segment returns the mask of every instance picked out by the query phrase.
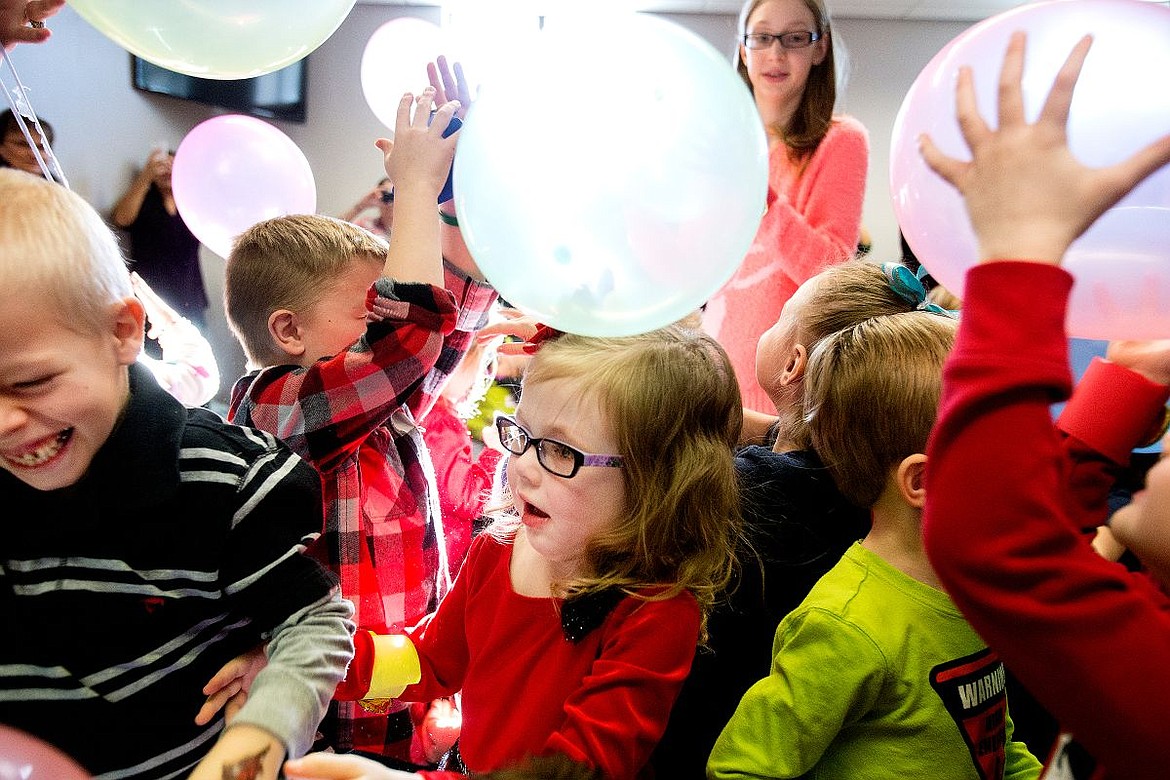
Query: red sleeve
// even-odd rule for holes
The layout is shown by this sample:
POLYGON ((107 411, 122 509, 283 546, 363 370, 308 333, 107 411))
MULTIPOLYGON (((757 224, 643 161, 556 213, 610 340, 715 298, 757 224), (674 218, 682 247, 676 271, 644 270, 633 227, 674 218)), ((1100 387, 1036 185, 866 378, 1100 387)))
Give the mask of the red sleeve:
POLYGON ((785 273, 798 285, 828 267, 853 257, 857 250, 868 167, 868 138, 864 127, 851 117, 839 117, 810 160, 797 185, 788 198, 778 198, 770 204, 760 228, 767 231, 767 240, 780 248, 785 273))
POLYGON ((1051 421, 1049 404, 1067 398, 1071 383, 1063 324, 1072 278, 1060 268, 1032 263, 1000 262, 975 267, 968 273, 962 318, 954 351, 946 365, 940 416, 928 447, 927 500, 923 527, 926 550, 945 588, 973 626, 1037 698, 1118 778, 1160 777, 1170 756, 1163 727, 1170 714, 1170 616, 1165 599, 1144 579, 1097 555, 1080 530, 1079 508, 1089 505, 1089 495, 1069 500, 1077 465, 1069 457, 1086 446, 1073 436, 1066 443, 1051 421))
POLYGON ((404 701, 425 702, 453 694, 461 690, 468 663, 467 631, 465 621, 469 589, 481 570, 481 552, 487 540, 495 541, 485 534, 472 541, 467 559, 449 592, 444 596, 435 612, 407 632, 418 653, 421 670, 420 683, 408 687, 399 698, 404 701))
POLYGON ((1146 442, 1151 434, 1151 421, 1161 422, 1170 388, 1154 383, 1137 373, 1096 357, 1077 384, 1056 425, 1064 435, 1064 445, 1071 467, 1067 493, 1070 516, 1083 532, 1093 534, 1109 514, 1107 495, 1130 458, 1134 442, 1146 442))
POLYGON ((646 763, 665 730, 670 710, 690 669, 698 638, 700 619, 699 607, 689 591, 667 601, 647 602, 626 598, 606 623, 602 651, 581 686, 565 703, 565 719, 544 746, 543 754, 562 753, 575 760, 601 769, 607 778, 633 778, 646 763))

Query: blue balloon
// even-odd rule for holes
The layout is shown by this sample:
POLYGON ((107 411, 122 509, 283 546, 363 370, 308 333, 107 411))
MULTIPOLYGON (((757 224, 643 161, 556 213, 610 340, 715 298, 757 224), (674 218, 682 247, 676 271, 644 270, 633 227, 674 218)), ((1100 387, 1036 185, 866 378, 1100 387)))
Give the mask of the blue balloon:
POLYGON ((465 240, 483 274, 510 303, 559 330, 593 336, 630 335, 666 325, 692 313, 733 274, 752 241, 765 206, 767 182, 767 142, 753 99, 727 59, 701 38, 671 22, 645 15, 602 19, 577 17, 560 29, 550 22, 520 58, 523 67, 498 70, 468 114, 457 149, 454 174, 456 209, 465 240))

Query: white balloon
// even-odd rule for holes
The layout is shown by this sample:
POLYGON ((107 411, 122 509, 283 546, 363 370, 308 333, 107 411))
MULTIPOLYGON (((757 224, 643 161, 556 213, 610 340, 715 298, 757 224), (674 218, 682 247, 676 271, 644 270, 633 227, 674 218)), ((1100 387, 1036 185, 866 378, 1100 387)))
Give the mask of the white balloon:
POLYGON ((383 24, 372 34, 365 47, 361 62, 361 87, 367 103, 381 123, 392 131, 395 126, 398 106, 403 93, 417 94, 429 84, 426 66, 441 54, 447 55, 449 60, 457 59, 454 53, 445 50, 445 38, 441 29, 433 23, 414 17, 400 17, 383 24))
POLYGON ((123 48, 161 67, 194 76, 215 79, 237 79, 263 75, 302 59, 325 41, 342 24, 356 0, 250 0, 247 4, 234 0, 69 0, 69 4, 90 24, 123 48))
POLYGON ((664 326, 693 312, 730 277, 748 249, 764 208, 767 182, 767 144, 753 99, 725 56, 688 30, 656 17, 633 15, 619 18, 575 18, 563 26, 548 24, 520 68, 487 82, 467 118, 457 149, 454 174, 456 206, 464 236, 480 269, 506 300, 560 330, 590 335, 626 335, 664 326))

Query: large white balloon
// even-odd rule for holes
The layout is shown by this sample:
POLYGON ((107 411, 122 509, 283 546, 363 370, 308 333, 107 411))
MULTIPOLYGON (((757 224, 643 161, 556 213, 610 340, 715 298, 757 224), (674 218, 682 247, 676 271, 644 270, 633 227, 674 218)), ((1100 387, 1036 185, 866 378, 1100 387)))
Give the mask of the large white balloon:
MULTIPOLYGON (((895 121, 891 151, 891 189, 898 221, 913 252, 937 280, 961 296, 966 269, 976 262, 977 246, 960 194, 927 167, 917 149, 917 136, 927 132, 945 154, 970 159, 955 118, 954 84, 959 66, 967 65, 973 68, 979 108, 994 126, 999 69, 1011 32, 1023 29, 1028 35, 1023 91, 1029 118, 1037 116, 1057 71, 1076 42, 1089 32, 1095 39, 1075 91, 1069 119, 1068 138, 1073 154, 1088 166, 1104 166, 1119 162, 1170 130, 1170 90, 1162 80, 1170 71, 1170 8, 1138 0, 1051 0, 1022 6, 977 24, 953 40, 929 62, 911 87, 895 121)), ((1070 335, 1093 339, 1170 338, 1170 165, 1159 170, 1103 216, 1068 251, 1064 265, 1076 277, 1067 323, 1070 335)))
POLYGON ((263 75, 295 62, 316 49, 337 29, 354 6, 354 0, 224 0, 69 0, 69 4, 90 24, 123 48, 161 67, 194 76, 213 79, 237 79, 263 75))
POLYGON ((466 241, 482 272, 510 303, 561 330, 589 335, 628 335, 666 325, 693 312, 734 273, 756 231, 766 200, 767 144, 752 96, 725 57, 693 33, 657 17, 632 15, 614 18, 580 18, 547 24, 520 67, 484 83, 481 97, 469 112, 457 149, 454 174, 456 207, 466 241))

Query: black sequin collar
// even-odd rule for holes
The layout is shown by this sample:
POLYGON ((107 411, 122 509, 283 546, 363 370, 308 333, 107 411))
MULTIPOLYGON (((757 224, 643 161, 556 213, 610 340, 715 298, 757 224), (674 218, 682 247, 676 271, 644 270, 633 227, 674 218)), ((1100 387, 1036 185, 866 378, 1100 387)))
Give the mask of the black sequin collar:
POLYGON ((608 588, 570 597, 563 602, 561 610, 561 622, 563 634, 568 641, 575 643, 579 642, 595 629, 599 627, 625 596, 619 588, 608 588))

